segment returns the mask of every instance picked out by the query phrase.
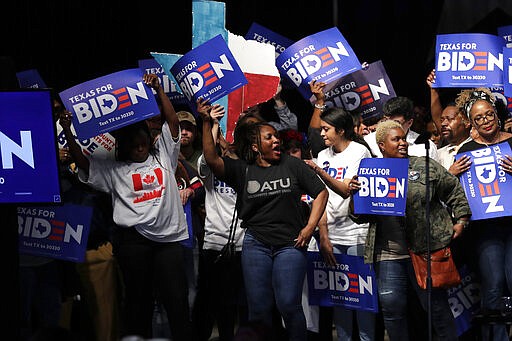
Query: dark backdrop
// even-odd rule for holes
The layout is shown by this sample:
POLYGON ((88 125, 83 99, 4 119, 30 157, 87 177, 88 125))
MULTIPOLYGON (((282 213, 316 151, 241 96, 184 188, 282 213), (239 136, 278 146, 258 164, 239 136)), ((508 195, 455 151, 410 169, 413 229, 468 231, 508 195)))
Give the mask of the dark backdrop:
MULTIPOLYGON (((187 53, 191 48, 192 4, 191 0, 141 1, 133 5, 117 0, 77 0, 37 1, 21 0, 13 4, 15 10, 3 13, 3 24, 8 23, 5 36, 10 42, 4 54, 12 56, 17 71, 33 68, 38 69, 48 86, 60 91, 88 80, 127 68, 136 67, 139 59, 150 58, 150 52, 187 53)), ((371 62, 382 59, 397 93, 424 100, 425 92, 424 79, 429 68, 425 64, 427 53, 435 37, 433 33, 440 7, 431 1, 420 1, 414 6, 407 1, 370 1, 338 1, 336 10, 336 2, 329 0, 288 0, 284 1, 252 0, 226 1, 226 27, 230 32, 244 36, 253 21, 295 41, 309 35, 337 25, 361 61, 371 62), (418 18, 420 14, 428 18, 419 26, 418 18)), ((296 91, 285 91, 283 95, 300 118, 301 128, 305 128, 311 111, 309 104, 301 98, 296 91)))
MULTIPOLYGON (((7 5, 8 9, 0 11, 0 21, 2 36, 0 56, 12 56, 15 71, 37 68, 48 86, 60 91, 75 85, 107 74, 136 66, 139 59, 150 58, 150 52, 187 53, 191 48, 192 0, 138 1, 134 3, 117 0, 37 0, 18 0, 7 5)), ((512 16, 499 6, 507 1, 450 0, 451 10, 442 0, 389 0, 385 1, 369 0, 348 1, 324 0, 236 0, 226 1, 226 27, 230 32, 244 36, 253 21, 295 41, 309 35, 334 26, 338 27, 361 61, 372 62, 382 60, 397 94, 411 97, 417 103, 428 107, 429 101, 425 78, 434 65, 432 48, 437 33, 479 32, 496 34, 496 27, 512 24, 512 16), (466 27, 456 27, 463 21, 466 27)), ((294 90, 283 93, 292 108, 299 115, 302 129, 306 126, 312 108, 294 90)), ((512 5, 501 5, 509 9, 512 5)))
MULTIPOLYGON (((3 2, 0 14, 0 88, 16 87, 15 71, 37 68, 47 85, 61 91, 75 85, 107 74, 136 66, 139 59, 150 58, 150 52, 187 53, 191 48, 192 0, 141 1, 99 0, 9 0, 3 2)), ((298 40, 309 35, 334 26, 338 27, 361 61, 372 62, 382 60, 397 94, 411 97, 415 101, 428 107, 429 93, 424 80, 433 65, 433 47, 436 33, 461 33, 468 32, 496 34, 496 27, 512 24, 512 1, 508 0, 354 0, 350 1, 316 0, 236 0, 226 2, 227 29, 235 34, 244 36, 253 21, 293 40, 298 40)), ((7 259, 5 278, 9 286, 5 292, 15 292, 17 285, 16 235, 16 229, 7 229, 4 233, 3 259, 7 259)), ((294 91, 283 94, 291 107, 299 115, 302 130, 308 123, 311 107, 294 91)), ((17 295, 8 295, 11 304, 4 304, 3 315, 8 317, 4 324, 4 332, 13 336, 17 334, 17 295)), ((0 210, 4 219, 4 227, 16 225, 14 207, 3 205, 0 210)))

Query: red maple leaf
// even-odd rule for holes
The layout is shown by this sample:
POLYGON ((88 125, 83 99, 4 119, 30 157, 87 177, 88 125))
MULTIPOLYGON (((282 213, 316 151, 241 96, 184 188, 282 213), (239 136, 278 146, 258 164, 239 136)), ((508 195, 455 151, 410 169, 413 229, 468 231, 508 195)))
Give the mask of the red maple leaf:
POLYGON ((151 175, 147 174, 144 178, 144 180, 143 178, 144 183, 149 184, 153 183, 155 179, 155 177, 151 175))

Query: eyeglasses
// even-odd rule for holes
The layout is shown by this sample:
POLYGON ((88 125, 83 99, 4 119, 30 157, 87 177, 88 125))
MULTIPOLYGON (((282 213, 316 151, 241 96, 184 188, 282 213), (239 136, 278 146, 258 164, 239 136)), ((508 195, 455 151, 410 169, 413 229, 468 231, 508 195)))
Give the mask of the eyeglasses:
POLYGON ((483 115, 480 115, 473 118, 473 120, 476 124, 481 125, 484 123, 484 120, 488 122, 491 122, 495 120, 496 116, 495 112, 493 111, 489 112, 488 112, 483 115))

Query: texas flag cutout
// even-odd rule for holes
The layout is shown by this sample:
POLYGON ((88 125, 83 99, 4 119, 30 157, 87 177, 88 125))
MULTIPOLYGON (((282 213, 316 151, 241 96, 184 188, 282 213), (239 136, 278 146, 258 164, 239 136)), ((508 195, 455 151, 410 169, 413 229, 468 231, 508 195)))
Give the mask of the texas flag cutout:
POLYGON ((275 48, 271 45, 262 43, 252 40, 247 40, 243 37, 229 33, 228 40, 228 46, 249 83, 235 90, 228 95, 228 112, 226 132, 225 136, 227 141, 231 143, 233 140, 233 134, 238 118, 242 112, 253 106, 271 99, 276 92, 280 81, 279 71, 275 65, 275 48))
MULTIPOLYGON (((270 100, 276 92, 280 78, 279 72, 275 64, 275 49, 273 45, 263 43, 252 40, 246 40, 242 37, 230 33, 225 27, 225 3, 216 1, 192 1, 193 8, 192 43, 193 47, 199 46, 220 33, 227 42, 228 47, 248 82, 246 85, 233 91, 215 102, 227 108, 227 113, 220 121, 221 130, 225 132, 226 141, 233 142, 233 131, 241 112, 252 106, 270 100)), ((151 52, 156 61, 162 66, 165 72, 177 85, 177 91, 183 93, 170 70, 173 66, 182 56, 178 54, 151 52)))
MULTIPOLYGON (((262 43, 252 40, 245 40, 245 38, 228 32, 228 48, 246 79, 248 83, 228 93, 228 97, 226 126, 222 128, 225 133, 226 140, 231 143, 233 140, 233 134, 236 123, 241 113, 247 109, 257 104, 262 103, 272 98, 276 93, 280 80, 279 72, 275 64, 275 50, 273 46, 268 44, 262 43)), ((176 62, 176 55, 152 52, 152 56, 162 65, 166 73, 174 78, 170 70, 176 62)), ((181 88, 178 91, 183 92, 181 88)))

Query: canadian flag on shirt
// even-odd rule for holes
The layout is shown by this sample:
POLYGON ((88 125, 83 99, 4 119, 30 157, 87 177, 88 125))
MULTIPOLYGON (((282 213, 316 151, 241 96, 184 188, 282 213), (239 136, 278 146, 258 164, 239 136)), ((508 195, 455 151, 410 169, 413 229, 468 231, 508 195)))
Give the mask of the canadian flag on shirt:
POLYGON ((152 190, 162 185, 163 183, 163 173, 161 168, 157 168, 152 171, 153 174, 149 173, 143 174, 139 173, 133 174, 132 173, 133 187, 135 191, 148 190, 152 190))

